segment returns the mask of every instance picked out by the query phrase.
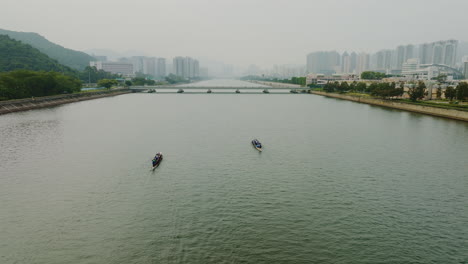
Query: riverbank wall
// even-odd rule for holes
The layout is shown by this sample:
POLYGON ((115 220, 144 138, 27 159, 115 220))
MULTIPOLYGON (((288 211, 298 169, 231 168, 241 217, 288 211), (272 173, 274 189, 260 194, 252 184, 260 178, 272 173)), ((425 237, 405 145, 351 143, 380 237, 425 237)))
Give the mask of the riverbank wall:
POLYGON ((105 91, 91 92, 86 92, 73 94, 69 94, 50 96, 33 98, 13 100, 4 101, 0 101, 0 115, 9 113, 29 110, 43 108, 51 107, 64 104, 87 100, 119 95, 128 93, 132 92, 128 89, 121 88, 123 89, 114 89, 105 91))
POLYGON ((384 100, 380 99, 370 98, 341 94, 329 93, 316 91, 312 91, 309 93, 319 95, 346 100, 373 105, 390 108, 413 112, 435 116, 447 118, 464 121, 468 122, 468 112, 450 109, 446 109, 434 107, 418 105, 409 104, 398 102, 394 102, 390 100, 384 100))

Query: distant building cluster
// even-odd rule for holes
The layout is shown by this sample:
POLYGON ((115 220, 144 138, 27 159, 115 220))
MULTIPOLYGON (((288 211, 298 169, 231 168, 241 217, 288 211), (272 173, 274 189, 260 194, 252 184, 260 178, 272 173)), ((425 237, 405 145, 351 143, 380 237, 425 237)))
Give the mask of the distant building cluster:
POLYGON ((163 78, 167 75, 166 72, 166 59, 164 58, 151 57, 141 56, 134 56, 126 60, 133 65, 134 69, 134 74, 140 73, 142 74, 149 75, 155 78, 155 79, 159 79, 163 78))
POLYGON ((457 58, 457 54, 458 40, 447 40, 421 44, 419 47, 411 44, 398 46, 394 49, 381 50, 373 54, 366 53, 346 52, 342 54, 335 51, 320 51, 311 53, 307 55, 307 74, 322 74, 330 76, 334 74, 353 74, 358 75, 364 71, 373 71, 396 75, 413 75, 426 76, 423 78, 431 78, 445 72, 445 70, 459 74, 466 68, 464 63, 459 63, 461 58, 457 58))
POLYGON ((151 78, 158 79, 163 79, 171 73, 188 79, 198 77, 200 76, 200 66, 198 60, 188 57, 174 57, 172 65, 168 65, 165 58, 141 56, 134 56, 127 58, 121 58, 117 61, 112 62, 107 60, 106 56, 93 56, 99 60, 90 62, 90 67, 96 67, 97 70, 103 70, 115 74, 121 74, 126 77, 134 77, 138 75, 145 75, 151 78))
POLYGON ((190 57, 179 57, 181 56, 173 58, 173 72, 175 75, 183 77, 188 79, 193 78, 201 76, 200 75, 199 61, 190 57))

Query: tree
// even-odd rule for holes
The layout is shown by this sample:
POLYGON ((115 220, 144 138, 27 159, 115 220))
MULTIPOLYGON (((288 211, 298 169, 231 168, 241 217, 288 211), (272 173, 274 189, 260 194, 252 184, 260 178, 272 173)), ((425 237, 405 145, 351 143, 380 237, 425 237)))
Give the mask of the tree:
POLYGON ((349 84, 346 82, 341 82, 341 84, 336 87, 339 92, 342 93, 349 91, 349 84))
POLYGON ((468 97, 468 83, 464 82, 461 82, 457 85, 456 90, 456 98, 459 100, 466 100, 468 97))
POLYGON ((357 82, 355 81, 353 81, 349 86, 349 91, 356 91, 357 82))
POLYGON ((2 100, 26 98, 34 96, 36 97, 53 95, 57 94, 79 92, 82 85, 80 80, 76 78, 56 72, 39 72, 24 70, 19 70, 0 74, 0 96, 2 100))
POLYGON ((136 77, 132 79, 132 81, 133 85, 138 86, 142 86, 146 84, 146 79, 143 77, 136 77))
POLYGON ((167 82, 171 84, 184 83, 188 82, 187 80, 180 76, 178 76, 173 74, 169 74, 165 79, 167 82))
POLYGON ((417 85, 413 87, 409 88, 408 93, 410 100, 414 102, 418 100, 423 99, 426 94, 426 86, 423 81, 419 81, 417 85))
POLYGON ((126 80, 125 83, 126 86, 132 86, 132 82, 128 80, 126 80))
POLYGON ((370 71, 366 71, 361 73, 361 79, 368 80, 381 80, 383 78, 387 77, 387 75, 383 73, 370 71))
POLYGON ((441 99, 442 92, 442 88, 439 86, 441 85, 439 85, 436 91, 436 97, 437 99, 441 99))
POLYGON ((366 83, 362 82, 360 82, 356 84, 356 90, 361 92, 365 92, 367 88, 367 87, 366 83))
POLYGON ((452 87, 450 86, 446 88, 445 93, 445 97, 451 101, 456 97, 456 90, 452 87))
POLYGON ((371 94, 372 94, 374 90, 378 89, 378 87, 379 87, 377 83, 372 83, 366 88, 366 92, 370 93, 371 94))
POLYGON ((120 78, 121 76, 122 75, 114 74, 102 70, 97 70, 97 68, 93 66, 94 67, 87 66, 84 70, 84 71, 80 73, 80 78, 83 82, 88 83, 97 83, 99 80, 104 79, 111 79, 120 78))
POLYGON ((326 92, 330 93, 335 91, 335 85, 333 83, 329 82, 328 82, 324 85, 323 90, 326 92))
POLYGON ((97 84, 98 86, 108 88, 106 89, 110 89, 113 85, 117 85, 119 83, 115 80, 111 79, 102 79, 97 82, 97 84))

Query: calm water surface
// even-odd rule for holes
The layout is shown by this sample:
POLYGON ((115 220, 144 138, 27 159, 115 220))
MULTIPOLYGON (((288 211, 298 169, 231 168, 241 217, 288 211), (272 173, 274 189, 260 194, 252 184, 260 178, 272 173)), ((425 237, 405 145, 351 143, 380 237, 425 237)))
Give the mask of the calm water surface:
MULTIPOLYGON (((0 116, 0 263, 330 263, 468 263, 468 127, 466 123, 305 94, 157 94, 131 94, 75 103, 53 108, 11 114, 0 116), (164 153, 164 160, 154 172, 150 170, 152 157, 159 151, 164 153), (256 137, 265 145, 264 153, 255 151, 249 142, 256 137)), ((234 86, 236 81, 212 81, 210 85, 234 86)))

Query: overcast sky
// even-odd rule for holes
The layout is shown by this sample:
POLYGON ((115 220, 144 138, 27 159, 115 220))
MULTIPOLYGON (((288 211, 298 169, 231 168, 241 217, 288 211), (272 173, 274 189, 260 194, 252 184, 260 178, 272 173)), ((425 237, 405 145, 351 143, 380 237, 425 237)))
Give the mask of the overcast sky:
POLYGON ((16 31, 35 32, 58 44, 75 50, 106 49, 122 52, 129 50, 141 51, 147 55, 171 58, 178 55, 212 59, 236 65, 255 64, 265 66, 276 64, 304 64, 307 53, 318 50, 359 51, 375 52, 380 49, 393 48, 400 44, 416 44, 448 39, 468 40, 468 0, 317 0, 101 0, 2 0, 0 7, 0 28, 16 31))

